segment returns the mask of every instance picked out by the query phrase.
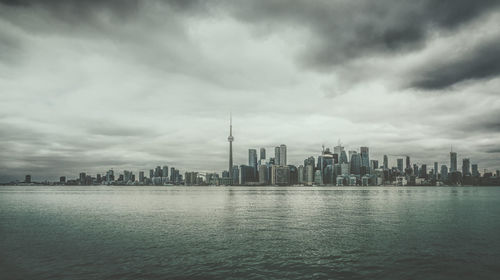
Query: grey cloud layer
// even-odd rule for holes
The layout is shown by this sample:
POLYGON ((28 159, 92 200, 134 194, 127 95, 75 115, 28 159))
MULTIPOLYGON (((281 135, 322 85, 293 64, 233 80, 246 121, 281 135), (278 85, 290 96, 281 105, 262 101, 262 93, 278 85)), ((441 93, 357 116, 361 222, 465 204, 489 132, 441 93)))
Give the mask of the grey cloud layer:
POLYGON ((164 163, 187 169, 217 171, 226 167, 227 112, 232 110, 235 117, 235 163, 246 163, 247 148, 262 146, 270 148, 285 142, 290 148, 290 163, 298 163, 325 144, 331 147, 340 137, 352 150, 364 144, 372 147, 374 158, 386 153, 409 153, 416 161, 435 160, 446 163, 446 150, 452 144, 467 156, 489 168, 498 168, 499 115, 500 103, 497 90, 500 85, 499 39, 495 20, 500 14, 498 1, 186 1, 22 1, 0 1, 0 130, 9 132, 0 134, 0 180, 17 178, 26 172, 43 173, 48 177, 75 174, 79 171, 100 172, 111 167, 143 170, 164 163))

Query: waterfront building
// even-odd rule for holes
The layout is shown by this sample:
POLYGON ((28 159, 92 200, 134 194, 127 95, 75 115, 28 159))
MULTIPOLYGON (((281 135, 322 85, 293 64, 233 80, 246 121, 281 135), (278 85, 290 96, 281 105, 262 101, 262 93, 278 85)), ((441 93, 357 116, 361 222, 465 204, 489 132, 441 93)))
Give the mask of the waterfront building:
POLYGON ((355 175, 359 175, 361 174, 362 158, 360 154, 354 153, 351 155, 350 164, 350 173, 355 175))
POLYGON ((286 166, 287 164, 287 148, 285 144, 281 144, 280 147, 280 154, 279 152, 280 158, 280 165, 282 166, 286 166))
POLYGON ((465 158, 463 159, 462 170, 462 175, 465 176, 469 176, 471 175, 470 170, 470 160, 469 158, 465 158))
POLYGON ((450 152, 450 173, 452 173, 458 171, 457 168, 457 153, 455 152, 450 152))
POLYGON ((259 184, 264 185, 268 184, 267 177, 267 166, 265 165, 260 165, 259 168, 258 177, 259 175, 259 184))
POLYGON ((367 167, 368 168, 370 167, 369 154, 369 148, 367 147, 360 147, 361 162, 361 166, 367 167))
POLYGON ((397 168, 401 174, 402 173, 403 173, 404 170, 403 167, 404 169, 403 164, 403 160, 402 158, 398 158, 397 161, 397 168))
POLYGON ((266 159, 266 152, 265 148, 260 148, 260 159, 261 161, 266 159))
POLYGON ((306 165, 305 168, 305 183, 308 185, 312 185, 314 181, 314 166, 312 165, 306 165))
POLYGON ((384 169, 387 169, 385 170, 389 169, 388 162, 388 156, 386 155, 384 155, 383 158, 384 169))
POLYGON ((441 180, 442 182, 446 182, 448 179, 448 169, 446 165, 442 165, 441 168, 441 180))
POLYGON ((304 178, 305 173, 305 169, 303 165, 299 165, 298 170, 298 183, 300 184, 304 184, 305 182, 305 178, 304 178))
POLYGON ((276 147, 275 148, 275 155, 274 159, 275 165, 280 165, 281 160, 280 157, 280 147, 278 146, 276 147))
POLYGON ((239 184, 240 180, 240 174, 239 169, 237 165, 234 165, 232 169, 232 171, 230 175, 232 175, 232 184, 235 185, 239 184))
POLYGON ((422 178, 426 179, 427 177, 427 168, 426 164, 422 164, 420 170, 420 178, 422 178))
POLYGON ((478 164, 472 164, 471 167, 472 171, 470 172, 472 172, 472 176, 475 177, 480 177, 480 175, 478 169, 478 164))
POLYGON ((142 183, 144 182, 144 171, 140 171, 139 174, 139 182, 142 183))
POLYGON ((258 169, 257 164, 257 153, 256 149, 249 149, 248 152, 248 165, 252 167, 254 171, 254 175, 253 175, 257 180, 257 173, 258 169))
POLYGON ((434 177, 437 182, 438 179, 438 162, 434 162, 434 177))
POLYGON ((272 185, 289 185, 290 183, 290 168, 287 166, 281 166, 273 165, 272 168, 272 185))

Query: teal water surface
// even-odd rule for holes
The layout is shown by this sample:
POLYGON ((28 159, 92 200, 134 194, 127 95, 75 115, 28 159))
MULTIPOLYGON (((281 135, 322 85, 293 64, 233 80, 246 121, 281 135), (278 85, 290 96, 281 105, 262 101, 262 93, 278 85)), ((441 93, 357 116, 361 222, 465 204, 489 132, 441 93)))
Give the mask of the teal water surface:
POLYGON ((0 279, 300 279, 500 279, 500 187, 116 187, 94 186, 90 187, 9 186, 0 188, 0 279))

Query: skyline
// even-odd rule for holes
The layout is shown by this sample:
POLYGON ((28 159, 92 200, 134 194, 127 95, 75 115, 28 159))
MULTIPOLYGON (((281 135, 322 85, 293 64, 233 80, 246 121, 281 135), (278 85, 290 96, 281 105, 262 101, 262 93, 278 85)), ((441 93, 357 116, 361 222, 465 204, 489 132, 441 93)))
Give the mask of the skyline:
MULTIPOLYGON (((275 146, 285 143, 289 149, 288 161, 297 164, 308 156, 320 153, 322 145, 333 148, 340 138, 348 150, 368 145, 371 156, 381 161, 384 154, 410 154, 412 161, 431 165, 434 161, 447 164, 450 147, 462 158, 469 158, 483 169, 495 170, 500 168, 500 110, 499 85, 500 2, 496 1, 422 1, 418 3, 395 1, 306 1, 218 1, 105 1, 98 3, 75 1, 0 1, 0 182, 22 178, 27 174, 45 174, 49 179, 84 170, 94 174, 112 167, 117 170, 148 170, 152 166, 167 164, 185 170, 221 171, 228 167, 227 134, 227 113, 232 110, 234 121, 234 163, 247 163, 248 149, 265 147, 269 155, 275 146)), ((396 157, 390 157, 391 165, 396 165, 396 157)))

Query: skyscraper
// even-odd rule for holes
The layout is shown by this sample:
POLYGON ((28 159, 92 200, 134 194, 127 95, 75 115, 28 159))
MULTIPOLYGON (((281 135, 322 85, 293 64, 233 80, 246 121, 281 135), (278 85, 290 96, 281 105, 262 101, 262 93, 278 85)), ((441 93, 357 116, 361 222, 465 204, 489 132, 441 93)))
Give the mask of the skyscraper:
POLYGON ((275 147, 275 155, 274 159, 275 165, 279 165, 280 163, 280 147, 278 146, 279 147, 275 147))
MULTIPOLYGON (((228 171, 231 172, 233 167, 233 161, 232 144, 233 140, 234 142, 234 138, 232 135, 232 116, 230 113, 230 133, 228 137, 229 147, 229 156, 228 171)), ((231 179, 233 177, 231 173, 230 175, 231 179)))
POLYGON ((389 168, 388 163, 388 156, 386 155, 384 155, 383 159, 384 169, 388 169, 389 168))
POLYGON ((463 176, 467 176, 471 174, 470 171, 470 159, 468 158, 464 158, 463 161, 462 168, 462 172, 463 176))
POLYGON ((398 158, 397 161, 397 167, 400 172, 403 172, 403 167, 404 169, 403 164, 403 160, 402 158, 398 158))
POLYGON ((472 172, 472 176, 477 177, 481 176, 480 175, 478 169, 478 164, 472 164, 471 166, 472 172))
POLYGON ((257 153, 256 149, 249 149, 248 152, 248 165, 253 168, 254 168, 255 173, 254 176, 256 175, 257 169, 257 153))
POLYGON ((441 168, 441 181, 443 182, 447 181, 448 177, 448 169, 446 165, 442 165, 441 168))
POLYGON ((286 166, 287 164, 287 148, 285 144, 281 144, 280 147, 280 151, 279 156, 280 154, 280 159, 279 164, 282 166, 286 166))
POLYGON ((434 162, 434 174, 435 180, 438 180, 438 162, 434 162))
POLYGON ((265 160, 266 158, 266 152, 265 148, 260 148, 260 160, 265 160))
POLYGON ((351 155, 350 164, 350 166, 351 174, 360 175, 361 173, 362 159, 360 155, 360 154, 355 153, 351 155))
POLYGON ((457 170, 457 153, 455 152, 450 152, 450 173, 458 171, 457 170))
POLYGON ((368 168, 370 167, 369 154, 369 148, 367 147, 360 147, 361 161, 361 166, 364 166, 368 168))
POLYGON ((406 156, 406 169, 410 169, 411 168, 410 157, 408 156, 406 156))

